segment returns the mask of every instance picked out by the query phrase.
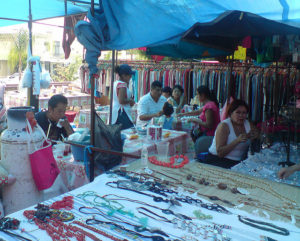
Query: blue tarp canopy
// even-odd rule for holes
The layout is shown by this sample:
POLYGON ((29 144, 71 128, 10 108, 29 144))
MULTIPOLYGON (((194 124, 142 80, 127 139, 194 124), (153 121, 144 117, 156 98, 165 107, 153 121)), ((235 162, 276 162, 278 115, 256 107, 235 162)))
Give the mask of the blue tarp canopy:
POLYGON ((209 23, 197 23, 184 33, 177 43, 173 44, 160 44, 157 46, 149 46, 146 53, 150 54, 163 55, 180 58, 195 58, 198 53, 198 57, 206 57, 225 56, 231 54, 246 36, 259 37, 264 37, 276 35, 300 35, 300 28, 292 26, 275 21, 270 20, 251 13, 239 11, 227 11, 209 23))
MULTIPOLYGON (((78 40, 87 48, 87 60, 91 68, 96 62, 95 58, 99 56, 101 50, 119 50, 136 48, 141 47, 153 47, 166 46, 170 49, 175 48, 173 54, 180 56, 180 52, 185 51, 178 45, 187 45, 191 48, 191 44, 181 43, 183 35, 196 23, 210 23, 228 11, 239 11, 252 13, 270 20, 292 26, 300 27, 300 0, 253 0, 249 1, 231 0, 222 1, 218 0, 208 0, 204 1, 194 0, 131 0, 101 0, 102 8, 95 10, 95 17, 89 16, 92 23, 78 23, 76 27, 76 33, 78 40)), ((199 52, 200 56, 206 52, 202 44, 203 51, 199 52)), ((212 55, 217 55, 217 53, 211 51, 212 55)), ((166 47, 162 50, 166 51, 166 47)))
MULTIPOLYGON (((23 23, 29 21, 29 0, 1 0, 0 17, 0 27, 6 26, 23 23), (14 20, 8 20, 12 18, 14 20)), ((65 14, 65 9, 64 0, 31 0, 32 17, 33 21, 64 16, 65 14)), ((91 4, 84 4, 84 2, 90 3, 90 0, 84 0, 80 3, 75 1, 67 1, 67 15, 79 14, 87 11, 91 4)))

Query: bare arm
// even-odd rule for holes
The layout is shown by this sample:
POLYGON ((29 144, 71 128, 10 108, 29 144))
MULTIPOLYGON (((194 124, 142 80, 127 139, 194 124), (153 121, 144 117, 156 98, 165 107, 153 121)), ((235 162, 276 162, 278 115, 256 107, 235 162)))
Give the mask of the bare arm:
POLYGON ((185 103, 185 97, 183 94, 180 98, 180 102, 176 110, 177 113, 179 113, 183 107, 185 103))
POLYGON ((227 141, 230 131, 228 125, 224 123, 222 123, 217 127, 216 136, 216 147, 217 155, 220 157, 224 157, 234 149, 239 143, 247 141, 247 136, 246 134, 242 134, 237 138, 233 141, 227 145, 227 141))
POLYGON ((151 120, 153 117, 160 117, 162 115, 162 111, 160 111, 160 112, 152 114, 147 114, 141 115, 139 116, 140 120, 145 121, 151 120))
POLYGON ((185 113, 181 113, 177 115, 180 117, 185 116, 196 116, 201 114, 203 109, 202 108, 200 109, 193 111, 185 113))
POLYGON ((200 119, 199 118, 195 118, 189 119, 189 121, 197 123, 201 126, 207 129, 209 129, 213 128, 214 120, 213 111, 211 110, 206 110, 205 113, 206 118, 206 122, 204 122, 200 119))
POLYGON ((127 96, 127 89, 124 87, 120 88, 118 90, 118 99, 120 104, 125 105, 127 104, 134 105, 134 101, 131 99, 129 99, 125 96, 127 96))

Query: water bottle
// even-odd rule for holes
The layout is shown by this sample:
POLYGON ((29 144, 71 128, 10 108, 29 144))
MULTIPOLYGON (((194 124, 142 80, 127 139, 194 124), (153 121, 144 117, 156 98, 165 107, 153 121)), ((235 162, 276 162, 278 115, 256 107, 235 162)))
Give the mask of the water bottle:
POLYGON ((145 144, 143 144, 141 154, 141 162, 142 168, 148 168, 148 150, 145 144))

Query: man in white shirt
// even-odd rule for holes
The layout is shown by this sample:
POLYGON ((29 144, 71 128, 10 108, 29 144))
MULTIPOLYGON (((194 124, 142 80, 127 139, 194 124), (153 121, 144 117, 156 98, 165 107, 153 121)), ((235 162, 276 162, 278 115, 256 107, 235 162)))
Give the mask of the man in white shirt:
POLYGON ((168 100, 163 96, 162 95, 162 85, 159 81, 155 81, 151 83, 151 88, 149 93, 145 95, 139 100, 137 110, 138 117, 137 118, 137 126, 143 126, 150 122, 150 120, 154 117, 160 117, 163 113, 162 108, 163 110, 164 103, 168 100))

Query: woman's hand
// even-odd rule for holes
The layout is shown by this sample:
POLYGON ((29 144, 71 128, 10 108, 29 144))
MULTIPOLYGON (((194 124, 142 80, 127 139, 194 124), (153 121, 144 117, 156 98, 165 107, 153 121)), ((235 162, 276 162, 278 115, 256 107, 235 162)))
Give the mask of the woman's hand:
POLYGON ((287 168, 283 168, 278 172, 278 176, 280 179, 284 179, 287 178, 295 172, 295 169, 294 171, 293 166, 287 168))
POLYGON ((247 134, 245 133, 241 134, 236 138, 238 139, 236 139, 238 143, 246 142, 248 139, 247 134))
POLYGON ((295 172, 298 171, 300 171, 300 164, 297 164, 286 168, 282 168, 278 173, 278 177, 281 179, 283 179, 287 178, 295 172))
POLYGON ((258 139, 260 137, 260 133, 258 129, 251 129, 251 130, 247 135, 250 140, 258 139))

